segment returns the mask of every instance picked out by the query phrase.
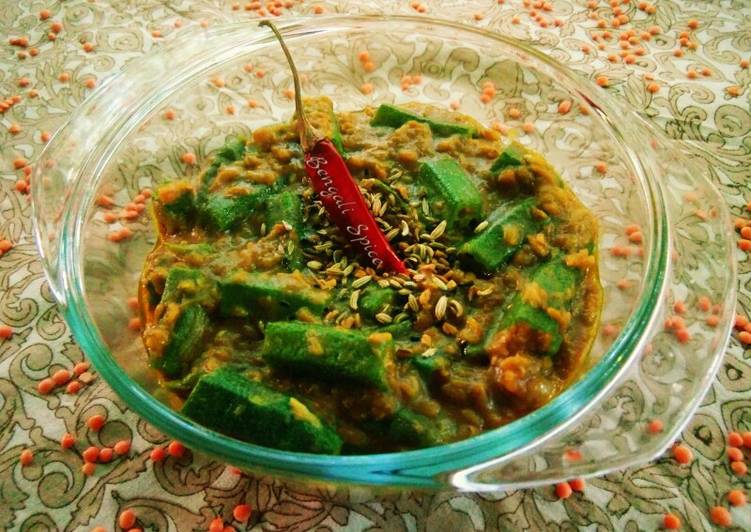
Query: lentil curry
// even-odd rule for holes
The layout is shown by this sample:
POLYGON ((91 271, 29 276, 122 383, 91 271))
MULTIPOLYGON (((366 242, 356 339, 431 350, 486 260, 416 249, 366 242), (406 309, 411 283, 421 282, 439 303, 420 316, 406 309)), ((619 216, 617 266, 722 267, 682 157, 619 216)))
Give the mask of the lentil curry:
POLYGON ((597 222, 540 154, 513 142, 503 144, 498 133, 461 114, 415 103, 335 113, 328 97, 306 98, 305 111, 314 127, 331 139, 345 159, 381 229, 408 269, 406 274, 385 273, 365 266, 322 207, 305 180, 301 149, 293 121, 258 128, 249 139, 232 138, 217 152, 196 183, 177 179, 158 188, 153 208, 160 238, 146 261, 140 285, 140 302, 145 325, 143 337, 151 366, 159 371, 163 387, 174 393, 184 414, 202 425, 249 442, 286 450, 331 454, 385 452, 432 446, 464 439, 512 421, 545 404, 571 382, 588 354, 598 323, 602 297, 596 262, 597 222))

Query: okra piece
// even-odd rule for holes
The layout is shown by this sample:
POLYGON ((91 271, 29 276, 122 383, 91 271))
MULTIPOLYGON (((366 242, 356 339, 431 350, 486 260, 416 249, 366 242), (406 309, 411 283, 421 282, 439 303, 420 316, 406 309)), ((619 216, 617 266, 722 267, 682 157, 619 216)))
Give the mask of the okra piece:
POLYGON ((290 451, 327 454, 339 454, 343 442, 334 429, 323 422, 298 399, 273 390, 228 368, 220 368, 201 377, 182 408, 182 413, 198 423, 211 429, 254 444, 290 451))
POLYGON ((408 409, 404 408, 397 412, 389 423, 388 432, 389 438, 395 442, 406 445, 423 447, 432 446, 447 442, 456 429, 454 423, 447 418, 432 419, 414 412, 408 409))
POLYGON ((203 338, 209 324, 209 318, 201 306, 197 304, 192 304, 182 308, 179 315, 174 324, 168 341, 161 356, 152 360, 152 366, 161 371, 169 378, 181 377, 190 367, 192 363, 201 353, 201 347, 203 343, 203 338))
POLYGON ((289 191, 285 191, 278 194, 273 195, 267 200, 266 207, 266 215, 265 220, 267 231, 278 223, 285 223, 293 229, 290 240, 292 247, 285 250, 284 264, 290 270, 298 270, 302 268, 303 262, 303 254, 300 242, 303 228, 303 220, 302 203, 299 196, 295 193, 289 191))
POLYGON ((459 253, 465 263, 477 273, 488 274, 496 272, 510 260, 513 255, 524 243, 527 236, 538 232, 542 226, 542 221, 533 216, 532 211, 536 204, 536 199, 532 197, 519 201, 511 202, 501 206, 492 213, 487 220, 489 224, 487 228, 461 246, 459 253))
POLYGON ((329 292, 311 287, 299 273, 284 273, 268 274, 240 271, 219 282, 220 314, 230 317, 247 317, 269 321, 294 318, 297 312, 304 307, 316 315, 322 314, 330 297, 329 292))
POLYGON ((504 151, 495 159, 490 168, 491 175, 496 175, 506 168, 521 166, 523 163, 523 147, 515 143, 512 143, 505 147, 504 151))
POLYGON ((157 222, 166 233, 173 233, 183 229, 187 229, 191 227, 195 211, 195 193, 193 185, 186 181, 174 181, 163 184, 157 188, 154 200, 154 211, 157 222))
POLYGON ((466 172, 456 160, 449 156, 422 162, 419 171, 420 182, 426 187, 428 194, 428 200, 432 213, 437 217, 445 219, 449 230, 466 227, 482 219, 483 203, 482 196, 466 172))
POLYGON ((253 185, 247 184, 240 194, 228 196, 223 192, 208 193, 199 208, 202 222, 210 228, 220 231, 225 231, 231 228, 241 221, 247 218, 261 207, 271 193, 273 187, 265 185, 253 185))
POLYGON ((363 290, 358 302, 358 311, 363 315, 373 320, 375 316, 387 305, 394 305, 396 298, 396 294, 394 290, 390 288, 385 288, 372 285, 363 290))
POLYGON ((200 270, 191 268, 179 267, 173 267, 168 271, 162 296, 162 301, 180 303, 187 300, 196 301, 200 301, 208 299, 214 288, 214 283, 200 270))
POLYGON ((474 346, 467 354, 471 356, 483 353, 498 339, 498 335, 513 326, 523 325, 528 326, 538 339, 529 347, 536 347, 541 354, 555 355, 560 349, 565 331, 559 322, 552 317, 549 309, 562 312, 570 311, 581 274, 579 269, 567 266, 564 257, 560 256, 550 260, 536 268, 520 292, 515 294, 508 305, 491 324, 482 345, 474 346), (538 291, 543 291, 544 295, 540 297, 538 291))
POLYGON ((375 115, 370 123, 373 126, 384 126, 397 128, 410 121, 426 123, 430 128, 432 132, 439 136, 450 136, 454 134, 466 136, 473 136, 477 133, 475 128, 463 124, 444 122, 431 119, 413 112, 412 111, 388 104, 383 104, 378 107, 375 115))
POLYGON ((429 357, 416 356, 411 359, 411 363, 426 383, 430 383, 434 374, 439 371, 447 371, 450 367, 450 362, 447 356, 441 353, 437 353, 429 357))
POLYGON ((310 323, 286 321, 268 323, 265 329, 265 338, 261 355, 272 367, 286 371, 299 376, 341 384, 345 383, 371 386, 384 390, 388 389, 387 370, 393 350, 393 340, 389 333, 365 333, 310 323))

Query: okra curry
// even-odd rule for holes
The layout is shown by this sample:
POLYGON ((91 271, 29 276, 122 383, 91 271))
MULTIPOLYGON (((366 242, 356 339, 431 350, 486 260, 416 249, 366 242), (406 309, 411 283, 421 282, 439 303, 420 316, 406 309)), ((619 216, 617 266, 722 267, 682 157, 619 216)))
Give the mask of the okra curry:
POLYGON ((153 197, 159 240, 147 260, 139 287, 144 326, 143 338, 151 366, 159 372, 163 387, 174 394, 184 415, 211 429, 259 445, 300 452, 343 454, 397 451, 451 443, 506 424, 544 405, 576 377, 589 351, 599 320, 601 297, 596 258, 597 222, 540 154, 515 142, 504 143, 498 134, 464 115, 421 104, 371 106, 360 111, 335 113, 330 99, 320 96, 303 101, 308 120, 337 147, 390 245, 405 264, 407 273, 387 273, 367 265, 328 216, 306 180, 301 149, 294 121, 257 128, 250 138, 229 138, 196 180, 173 180, 161 186, 153 197))

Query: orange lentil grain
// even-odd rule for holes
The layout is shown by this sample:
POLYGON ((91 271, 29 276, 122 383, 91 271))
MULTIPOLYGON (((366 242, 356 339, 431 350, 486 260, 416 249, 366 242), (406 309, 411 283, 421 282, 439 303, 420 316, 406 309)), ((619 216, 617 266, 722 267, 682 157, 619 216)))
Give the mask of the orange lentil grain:
POLYGON ((8 130, 11 134, 15 135, 21 132, 22 131, 22 127, 18 124, 16 123, 12 123, 8 129, 8 130))
POLYGON ((628 54, 624 56, 624 63, 629 64, 633 64, 636 62, 636 58, 634 55, 628 54))
POLYGON ((584 479, 578 478, 568 481, 568 483, 573 491, 579 492, 583 492, 585 488, 585 483, 584 479))
POLYGON ((652 419, 647 426, 649 432, 653 434, 656 434, 661 433, 664 427, 664 423, 661 420, 657 419, 652 419))
POLYGON ((127 454, 130 450, 131 446, 131 441, 127 440, 120 440, 114 444, 113 448, 115 453, 120 456, 127 454))
POLYGON ((747 474, 748 468, 745 462, 741 461, 732 461, 730 465, 731 469, 735 475, 739 476, 743 476, 747 474))
POLYGON ((110 212, 106 212, 103 216, 103 220, 107 223, 113 223, 117 221, 118 217, 115 213, 110 212))
POLYGON ((526 122, 522 125, 522 129, 525 133, 530 134, 534 132, 535 128, 534 124, 531 122, 526 122))
POLYGON ((719 506, 715 506, 710 509, 710 518, 713 523, 719 526, 726 527, 732 525, 732 518, 729 512, 726 508, 719 506))
POLYGON ((20 157, 13 160, 13 168, 17 170, 22 168, 27 165, 27 160, 23 158, 20 157))
POLYGON ((673 308, 674 312, 678 314, 682 314, 686 312, 686 306, 684 302, 679 300, 674 303, 673 308))
POLYGON ((233 510, 233 516, 235 520, 242 523, 247 522, 250 517, 252 513, 252 507, 247 504, 238 504, 233 510))
POLYGON ((87 425, 91 430, 95 431, 99 431, 105 424, 106 420, 105 416, 98 414, 88 417, 87 425))
POLYGON ((604 75, 598 75, 595 80, 598 86, 603 87, 607 87, 609 84, 609 79, 604 75))
POLYGON ((221 517, 217 517, 211 521, 209 525, 208 532, 223 532, 224 528, 224 523, 221 517))
POLYGON ((747 431, 742 434, 743 442, 743 446, 747 448, 751 448, 751 431, 747 431))
POLYGON ((656 93, 660 90, 660 86, 658 83, 652 82, 647 85, 647 90, 652 93, 656 93))
POLYGON ((736 314, 734 326, 739 329, 741 329, 745 327, 749 322, 748 318, 740 314, 736 314))
POLYGON ((708 67, 703 67, 701 71, 702 75, 706 77, 707 77, 711 76, 712 72, 708 67))
POLYGON ((226 114, 230 115, 234 115, 236 111, 236 109, 234 105, 230 104, 226 106, 225 109, 226 114))
POLYGON ((743 453, 741 449, 735 446, 729 446, 727 449, 727 454, 730 461, 742 461, 744 457, 743 458, 743 453))
POLYGON ((689 69, 687 72, 687 77, 690 79, 695 79, 698 77, 698 73, 694 70, 693 69, 689 69))
POLYGON ((615 54, 609 54, 607 57, 608 61, 614 63, 618 61, 618 56, 615 54))
POLYGON ((324 7, 320 5, 317 5, 313 7, 313 13, 316 14, 320 14, 324 13, 324 7))
POLYGON ((25 467, 26 466, 30 465, 33 461, 34 456, 32 451, 29 449, 24 449, 20 454, 19 460, 20 460, 21 465, 25 467))
POLYGON ((94 49, 94 44, 90 42, 87 42, 83 43, 83 50, 88 53, 93 51, 94 49))
POLYGON ((109 463, 113 458, 114 454, 112 448, 108 447, 103 447, 100 451, 98 459, 99 463, 109 463))
POLYGON ((65 369, 61 369, 57 371, 52 375, 53 382, 55 382, 56 386, 61 386, 67 383, 71 379, 71 375, 69 371, 65 369))
POLYGON ((265 75, 265 71, 261 69, 259 69, 255 71, 255 74, 257 78, 263 78, 265 75))
POLYGON ((522 114, 520 110, 517 108, 513 107, 508 109, 507 114, 511 119, 516 119, 520 118, 522 114))
POLYGON ((738 246, 741 250, 746 251, 747 251, 751 250, 751 240, 742 238, 738 240, 738 246))
POLYGON ((559 103, 558 110, 559 114, 566 114, 570 111, 572 106, 572 102, 569 100, 564 100, 559 103))
POLYGON ((742 506, 746 504, 746 498, 745 493, 741 490, 732 490, 727 493, 727 498, 729 503, 733 506, 742 506))
POLYGON ((63 27, 62 23, 58 21, 53 21, 50 27, 50 30, 54 33, 58 33, 62 31, 63 27))
POLYGON ((692 451, 687 447, 679 444, 674 446, 672 450, 675 460, 679 463, 684 465, 690 463, 693 459, 693 455, 692 451))
POLYGON ((521 20, 522 19, 518 16, 513 16, 511 19, 512 24, 516 24, 514 25, 520 24, 521 20))
POLYGON ((748 68, 750 63, 748 59, 741 59, 739 65, 741 69, 746 69, 748 68))
POLYGON ((699 21, 695 19, 692 19, 688 21, 688 27, 692 29, 697 29, 699 26, 699 21))
POLYGON ((364 62, 369 61, 370 59, 370 55, 368 51, 367 50, 363 50, 359 52, 358 53, 357 57, 359 61, 364 62))
POLYGON ((715 315, 710 315, 706 320, 706 324, 711 327, 716 327, 719 323, 719 317, 715 315))
POLYGON ((174 440, 168 445, 167 449, 168 455, 178 458, 182 457, 185 451, 185 448, 183 444, 176 440, 174 440))
POLYGON ((670 513, 666 513, 663 517, 663 528, 669 530, 676 530, 680 529, 681 525, 681 521, 679 517, 674 514, 670 513))
POLYGON ((677 330, 676 329, 675 334, 676 338, 679 342, 684 344, 690 341, 691 337, 690 332, 687 330, 689 329, 681 328, 677 330))
POLYGON ((121 512, 118 517, 118 526, 123 529, 130 529, 135 525, 136 521, 136 516, 133 510, 127 509, 121 512))
POLYGON ((648 5, 646 9, 645 10, 646 13, 651 15, 656 13, 656 6, 652 5, 648 5))
POLYGON ((66 389, 66 393, 73 395, 78 393, 80 391, 81 387, 81 383, 78 381, 72 381, 67 384, 66 389))
POLYGON ((726 88, 726 92, 732 97, 739 97, 742 92, 742 88, 737 85, 733 85, 726 88))
POLYGON ((150 453, 150 459, 155 462, 159 462, 165 458, 166 454, 164 448, 160 447, 154 447, 150 453))
POLYGON ((186 152, 182 154, 181 159, 182 162, 190 166, 194 165, 195 164, 197 159, 195 154, 191 152, 186 152))
POLYGON ((54 389, 55 385, 54 381, 50 378, 46 378, 38 383, 37 388, 38 392, 42 395, 46 395, 50 393, 54 389))
POLYGON ((728 433, 727 440, 728 445, 734 447, 739 447, 743 446, 743 438, 741 434, 737 432, 733 431, 728 433))
POLYGON ((82 453, 82 458, 87 462, 94 462, 98 461, 100 449, 94 446, 87 447, 82 453))
POLYGON ((572 488, 568 482, 563 482, 555 485, 555 490, 556 496, 560 499, 566 499, 570 497, 572 493, 572 488))
POLYGON ((74 436, 69 433, 65 433, 62 437, 60 443, 62 448, 65 449, 70 449, 75 444, 75 440, 74 436))
POLYGON ((82 473, 86 476, 92 476, 94 473, 96 468, 96 464, 93 462, 86 462, 82 465, 81 469, 82 473))
POLYGON ((142 324, 140 318, 136 317, 134 317, 129 320, 128 325, 128 329, 132 331, 140 331, 141 329, 142 324))
POLYGON ((604 162, 600 162, 596 163, 595 168, 599 174, 605 174, 607 170, 607 164, 604 162))

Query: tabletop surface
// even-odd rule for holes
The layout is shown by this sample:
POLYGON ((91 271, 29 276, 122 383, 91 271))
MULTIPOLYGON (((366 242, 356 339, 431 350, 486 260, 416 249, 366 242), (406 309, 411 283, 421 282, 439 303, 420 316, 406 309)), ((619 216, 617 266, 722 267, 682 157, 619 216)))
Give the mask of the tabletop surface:
MULTIPOLYGON (((224 465, 188 451, 183 458, 151 462, 150 450, 170 440, 128 410, 94 371, 87 374, 93 381, 76 394, 39 394, 37 384, 53 370, 72 367, 86 358, 71 338, 46 286, 31 235, 31 207, 24 183, 24 158, 32 165, 49 133, 58 128, 98 81, 192 25, 257 19, 267 2, 235 2, 219 0, 90 0, 4 2, 0 11, 0 100, 13 104, 0 114, 0 240, 7 239, 15 246, 0 257, 0 323, 11 327, 14 335, 0 342, 0 530, 89 530, 97 526, 116 531, 119 513, 132 508, 145 530, 206 530, 217 515, 238 530, 574 530, 654 530, 661 527, 665 513, 678 515, 685 531, 710 529, 710 510, 715 504, 731 508, 734 529, 751 529, 750 506, 729 507, 726 495, 732 489, 751 491, 751 477, 732 472, 725 450, 729 431, 751 431, 751 369, 748 352, 733 336, 718 377, 681 437, 696 459, 682 466, 669 455, 655 462, 587 481, 584 491, 560 501, 553 486, 498 494, 391 494, 374 500, 343 490, 300 491, 273 480, 240 475, 224 465), (62 449, 60 439, 67 431, 82 440, 109 446, 120 440, 133 441, 130 451, 86 477, 80 452, 62 449), (84 429, 93 402, 106 411, 108 423, 98 435, 84 429), (245 502, 254 509, 248 522, 233 521, 232 509, 245 502), (35 453, 31 464, 22 468, 18 458, 27 447, 35 453), (26 47, 7 42, 23 35, 30 39, 26 47), (20 101, 5 100, 18 93, 20 101)), ((711 165, 711 178, 723 194, 734 216, 742 216, 751 197, 751 71, 741 61, 751 58, 751 4, 743 0, 707 1, 654 0, 652 4, 625 0, 620 7, 628 20, 615 29, 610 1, 557 0, 537 9, 546 25, 532 19, 535 2, 523 0, 327 1, 296 0, 267 5, 281 16, 332 13, 398 13, 439 17, 496 30, 533 43, 591 79, 606 74, 610 91, 625 99, 659 128, 711 165), (635 56, 620 58, 612 42, 602 51, 590 37, 601 21, 614 33, 633 28, 639 34, 659 25, 660 35, 633 48, 635 56), (683 31, 690 32, 682 47, 680 41, 683 31)), ((739 249, 739 313, 749 307, 749 262, 739 249)))

